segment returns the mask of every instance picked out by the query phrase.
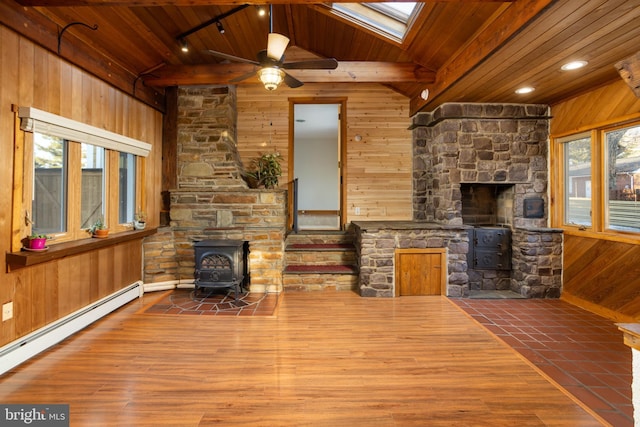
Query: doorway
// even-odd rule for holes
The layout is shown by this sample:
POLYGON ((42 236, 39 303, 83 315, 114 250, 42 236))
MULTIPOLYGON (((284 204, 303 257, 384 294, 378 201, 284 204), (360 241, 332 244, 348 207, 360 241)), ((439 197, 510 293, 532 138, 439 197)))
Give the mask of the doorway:
POLYGON ((291 131, 290 151, 289 180, 297 183, 295 202, 291 209, 297 230, 341 230, 343 222, 342 213, 343 196, 342 181, 344 165, 342 147, 344 128, 344 100, 327 99, 299 100, 293 99, 291 103, 290 127, 291 131))

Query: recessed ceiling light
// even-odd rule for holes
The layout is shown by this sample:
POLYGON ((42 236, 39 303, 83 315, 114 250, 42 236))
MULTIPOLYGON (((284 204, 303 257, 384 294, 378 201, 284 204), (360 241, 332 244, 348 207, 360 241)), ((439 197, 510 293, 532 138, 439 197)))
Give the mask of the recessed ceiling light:
POLYGON ((587 65, 589 63, 586 61, 579 60, 581 61, 573 61, 565 64, 561 66, 561 70, 566 71, 571 70, 575 70, 583 67, 587 65))
POLYGON ((515 91, 515 93, 520 94, 527 94, 533 92, 535 89, 532 87, 521 87, 515 91))

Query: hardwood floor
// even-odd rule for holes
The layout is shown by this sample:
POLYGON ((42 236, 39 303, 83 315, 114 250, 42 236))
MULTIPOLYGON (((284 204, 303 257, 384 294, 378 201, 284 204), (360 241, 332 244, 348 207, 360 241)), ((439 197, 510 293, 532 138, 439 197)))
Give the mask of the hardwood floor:
POLYGON ((142 308, 158 298, 151 293, 101 320, 43 354, 0 377, 0 401, 4 403, 70 403, 71 426, 208 426, 212 425, 295 426, 590 426, 607 424, 550 383, 513 350, 496 339, 444 297, 434 296, 385 299, 363 298, 349 292, 283 293, 276 317, 187 316, 144 314, 142 308))

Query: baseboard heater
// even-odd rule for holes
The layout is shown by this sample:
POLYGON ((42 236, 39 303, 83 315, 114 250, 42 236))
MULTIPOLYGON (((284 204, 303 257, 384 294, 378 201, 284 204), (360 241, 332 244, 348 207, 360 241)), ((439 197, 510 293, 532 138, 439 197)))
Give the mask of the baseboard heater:
POLYGON ((62 318, 0 348, 0 376, 6 372, 41 352, 56 344, 120 307, 142 295, 142 282, 137 282, 127 287, 62 318))

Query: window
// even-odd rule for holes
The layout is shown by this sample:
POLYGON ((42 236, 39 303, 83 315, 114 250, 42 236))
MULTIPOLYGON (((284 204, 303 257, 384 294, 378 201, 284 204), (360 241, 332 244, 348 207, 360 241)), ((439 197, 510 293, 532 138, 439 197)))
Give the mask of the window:
POLYGON ((34 166, 32 208, 33 231, 42 234, 62 233, 66 231, 67 169, 67 143, 64 139, 35 133, 34 138, 33 150, 34 166))
POLYGON ((555 139, 561 172, 558 184, 556 188, 563 202, 559 208, 555 210, 554 226, 574 227, 599 233, 618 234, 640 233, 640 122, 629 124, 597 128, 590 131, 555 139))
POLYGON ((51 243, 80 239, 90 237, 85 230, 102 218, 112 232, 131 230, 136 206, 143 207, 139 184, 144 165, 143 157, 148 155, 151 145, 35 109, 20 107, 18 115, 21 120, 21 128, 25 133, 24 200, 31 200, 30 204, 17 211, 24 210, 29 227, 17 222, 14 226, 22 237, 34 232, 45 234, 55 238, 51 243))
POLYGON ((120 223, 128 223, 134 220, 136 201, 136 156, 129 153, 119 153, 119 206, 118 215, 120 223))
POLYGON ((635 126, 625 127, 604 131, 605 161, 605 225, 607 229, 640 232, 640 125, 635 126))
POLYGON ((85 229, 90 227, 98 220, 105 217, 104 206, 105 208, 105 148, 83 143, 81 143, 81 215, 80 228, 85 229))
POLYGON ((591 166, 591 139, 589 135, 580 135, 568 138, 563 141, 564 160, 565 204, 565 215, 564 220, 565 224, 591 226, 591 183, 592 179, 591 166))
POLYGON ((355 23, 378 34, 382 34, 398 42, 401 42, 409 28, 410 24, 418 9, 416 7, 417 3, 413 2, 393 2, 383 3, 333 3, 331 6, 334 11, 345 17, 350 21, 355 23))

